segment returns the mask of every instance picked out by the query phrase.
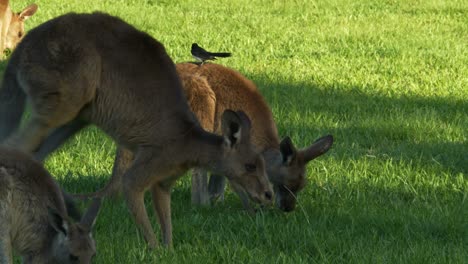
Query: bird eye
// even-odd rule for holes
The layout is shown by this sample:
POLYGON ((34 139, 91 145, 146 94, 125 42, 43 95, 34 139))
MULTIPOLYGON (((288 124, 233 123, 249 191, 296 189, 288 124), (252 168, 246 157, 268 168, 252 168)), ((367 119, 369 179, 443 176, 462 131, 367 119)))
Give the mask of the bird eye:
POLYGON ((256 169, 256 165, 254 164, 245 164, 245 170, 248 172, 254 172, 256 169))

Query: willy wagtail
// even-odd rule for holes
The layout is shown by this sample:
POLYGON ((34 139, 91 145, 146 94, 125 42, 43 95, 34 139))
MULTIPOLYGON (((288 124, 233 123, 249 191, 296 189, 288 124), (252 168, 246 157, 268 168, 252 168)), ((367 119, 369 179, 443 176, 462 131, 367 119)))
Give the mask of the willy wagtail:
POLYGON ((209 52, 204 49, 196 44, 198 43, 193 43, 191 47, 191 53, 194 58, 198 61, 202 63, 203 63, 208 60, 216 60, 216 57, 230 57, 232 53, 224 52, 219 52, 215 53, 209 52))

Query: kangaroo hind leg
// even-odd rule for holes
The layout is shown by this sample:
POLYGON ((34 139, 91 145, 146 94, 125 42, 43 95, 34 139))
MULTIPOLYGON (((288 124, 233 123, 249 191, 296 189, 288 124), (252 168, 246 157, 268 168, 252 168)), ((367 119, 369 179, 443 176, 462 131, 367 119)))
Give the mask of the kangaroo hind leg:
POLYGON ((31 116, 24 126, 15 133, 6 141, 6 145, 10 145, 14 147, 29 153, 35 152, 48 135, 56 128, 64 125, 74 120, 85 105, 91 99, 85 96, 90 88, 81 79, 88 80, 84 78, 75 79, 67 78, 70 74, 64 74, 54 71, 47 70, 41 67, 35 67, 34 70, 28 69, 21 71, 18 80, 23 90, 26 93, 31 105, 31 116))

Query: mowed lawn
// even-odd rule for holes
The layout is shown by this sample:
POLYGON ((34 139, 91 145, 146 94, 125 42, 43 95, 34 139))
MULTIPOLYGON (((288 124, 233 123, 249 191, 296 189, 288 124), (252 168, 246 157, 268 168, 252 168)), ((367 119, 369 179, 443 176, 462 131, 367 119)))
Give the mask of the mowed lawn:
MULTIPOLYGON (((233 58, 217 60, 222 64, 238 70, 256 82, 272 109, 281 136, 289 135, 298 147, 305 147, 324 134, 333 134, 336 143, 328 153, 309 164, 307 177, 310 183, 299 196, 299 205, 295 212, 285 213, 273 208, 266 208, 253 217, 244 212, 236 195, 228 190, 225 201, 210 207, 194 207, 190 205, 190 175, 186 175, 179 180, 172 194, 174 249, 170 251, 164 249, 148 250, 131 218, 121 197, 105 201, 94 231, 97 244, 96 263, 468 263, 468 1, 412 1, 398 0, 376 1, 305 1, 269 1, 248 0, 226 1, 189 0, 185 1, 155 0, 38 0, 39 10, 25 25, 28 30, 47 20, 70 11, 85 12, 100 10, 119 16, 162 42, 175 62, 190 61, 190 43, 197 42, 208 50, 233 51, 233 58)), ((90 192, 102 187, 110 177, 115 149, 114 142, 94 127, 77 136, 47 160, 46 166, 66 190, 73 193, 90 192)), ((31 0, 11 0, 15 12, 24 7, 31 0)), ((147 205, 155 230, 159 234, 157 221, 148 198, 147 205)))

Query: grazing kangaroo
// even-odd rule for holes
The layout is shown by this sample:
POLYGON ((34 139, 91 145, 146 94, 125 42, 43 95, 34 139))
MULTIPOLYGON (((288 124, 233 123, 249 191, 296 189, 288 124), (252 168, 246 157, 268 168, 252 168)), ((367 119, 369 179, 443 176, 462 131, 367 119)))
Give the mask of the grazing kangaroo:
MULTIPOLYGON (((274 187, 277 206, 284 211, 291 211, 295 209, 297 193, 306 186, 306 166, 309 161, 327 152, 333 144, 333 137, 330 135, 320 138, 307 148, 297 150, 288 136, 280 142, 272 113, 265 101, 253 82, 249 80, 238 72, 218 64, 204 64, 200 66, 192 63, 178 63, 176 68, 183 85, 185 94, 192 110, 197 117, 204 129, 220 134, 221 130, 220 122, 222 112, 226 109, 237 109, 245 111, 252 120, 251 140, 261 151, 265 159, 266 170, 270 181, 274 187)), ((195 169, 192 174, 192 203, 197 204, 208 204, 210 196, 213 200, 223 194, 225 187, 224 177, 214 174, 210 176, 209 186, 207 172, 201 169, 195 169)), ((104 189, 90 195, 100 197, 110 195, 119 190, 121 176, 133 159, 132 153, 123 147, 118 147, 117 154, 111 181, 104 189)), ((249 211, 253 211, 244 193, 235 190, 239 195, 244 206, 249 211)))
POLYGON ((67 14, 48 21, 29 32, 14 51, 5 71, 4 81, 0 94, 0 141, 8 137, 4 143, 28 152, 34 152, 40 160, 73 134, 89 124, 95 124, 109 135, 120 145, 135 153, 135 158, 122 177, 123 192, 128 207, 149 246, 153 248, 158 244, 144 205, 144 193, 149 189, 152 195, 153 204, 158 216, 164 245, 172 245, 172 231, 170 203, 171 189, 176 179, 191 167, 202 167, 226 176, 236 189, 244 191, 255 201, 264 204, 270 204, 273 192, 266 176, 263 157, 256 151, 250 141, 250 121, 245 113, 226 110, 221 117, 223 137, 203 130, 188 105, 174 64, 166 52, 163 45, 147 34, 138 30, 116 17, 97 12, 92 14, 67 14), (22 129, 17 131, 23 111, 26 97, 31 105, 31 117, 22 129))
POLYGON ((25 33, 24 26, 24 21, 33 15, 34 15, 38 8, 36 4, 32 4, 28 6, 18 13, 14 13, 12 12, 9 4, 9 0, 0 0, 0 58, 3 57, 4 52, 8 49, 13 50, 17 45, 23 37, 25 33))
POLYGON ((74 223, 67 214, 65 203, 60 188, 43 166, 24 153, 15 150, 0 148, 0 263, 13 263, 12 249, 21 255, 24 263, 90 263, 96 251, 94 240, 90 234, 100 207, 100 200, 96 198, 80 222, 74 223))
MULTIPOLYGON (((295 208, 297 195, 306 185, 306 166, 309 161, 327 152, 333 144, 333 137, 329 135, 321 138, 308 147, 300 150, 296 149, 289 137, 285 138, 280 142, 271 110, 253 82, 249 80, 238 72, 218 64, 206 64, 199 66, 192 63, 177 63, 177 70, 182 81, 187 99, 192 110, 199 119, 203 128, 220 134, 219 120, 223 109, 234 109, 244 111, 252 120, 251 140, 262 152, 265 162, 268 177, 274 188, 277 206, 283 211, 291 211, 295 208)), ((195 202, 205 195, 207 188, 213 200, 224 192, 225 182, 224 177, 213 174, 210 178, 208 187, 206 187, 206 171, 196 169, 192 175, 192 196, 195 202)), ((244 205, 248 209, 246 196, 241 196, 244 205)))

